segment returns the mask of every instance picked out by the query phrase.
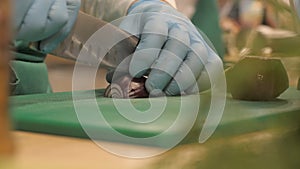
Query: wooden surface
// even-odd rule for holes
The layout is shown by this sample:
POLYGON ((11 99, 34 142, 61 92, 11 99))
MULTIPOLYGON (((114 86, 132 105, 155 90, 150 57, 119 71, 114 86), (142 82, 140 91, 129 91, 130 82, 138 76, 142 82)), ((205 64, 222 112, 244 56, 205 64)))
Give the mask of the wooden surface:
MULTIPOLYGON (((116 156, 109 153, 103 150, 90 140, 77 139, 65 137, 47 135, 22 132, 14 132, 13 134, 16 141, 17 150, 13 158, 3 167, 0 160, 0 169, 71 169, 87 169, 91 168, 96 169, 167 169, 187 168, 188 169, 214 169, 218 168, 222 169, 226 169, 230 168, 235 169, 254 169, 258 168, 287 169, 295 169, 300 166, 299 159, 299 154, 300 150, 299 141, 299 130, 295 128, 293 129, 273 128, 273 129, 244 134, 228 138, 210 139, 204 144, 189 144, 178 146, 171 150, 157 157, 146 159, 129 159, 116 156)), ((131 147, 143 149, 151 149, 148 147, 142 147, 124 144, 108 143, 120 147, 131 147)))
MULTIPOLYGON (((137 160, 139 159, 130 159, 117 156, 109 153, 100 148, 100 147, 90 140, 56 136, 41 134, 32 133, 26 132, 15 131, 13 134, 15 141, 17 151, 15 153, 12 159, 10 160, 9 169, 36 169, 40 168, 47 169, 87 169, 91 168, 96 169, 118 169, 120 168, 125 169, 129 169, 142 168, 149 163, 152 159, 137 160)), ((132 145, 109 143, 119 147, 125 146, 127 147, 132 145)), ((148 149, 150 148, 134 146, 135 148, 148 149)))
POLYGON ((9 56, 8 47, 10 38, 9 33, 10 31, 9 24, 10 13, 9 8, 10 10, 9 4, 10 0, 1 0, 0 3, 0 57, 0 155, 7 155, 11 153, 12 151, 12 142, 10 139, 9 132, 8 134, 9 127, 7 110, 8 100, 7 101, 8 95, 8 64, 9 56))

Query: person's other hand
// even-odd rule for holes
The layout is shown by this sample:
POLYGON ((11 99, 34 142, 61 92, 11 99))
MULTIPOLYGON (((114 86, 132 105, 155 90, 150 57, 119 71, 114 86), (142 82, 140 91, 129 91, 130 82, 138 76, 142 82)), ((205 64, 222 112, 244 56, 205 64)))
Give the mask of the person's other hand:
POLYGON ((163 93, 167 95, 178 95, 182 93, 193 93, 198 80, 199 90, 204 90, 210 88, 210 76, 218 75, 223 69, 221 60, 214 50, 210 42, 197 29, 190 20, 171 6, 158 0, 140 0, 133 4, 129 10, 128 16, 120 23, 120 28, 134 35, 138 36, 140 40, 136 50, 131 59, 129 66, 129 72, 132 77, 140 77, 144 75, 149 75, 145 85, 149 93, 153 95, 160 95, 163 93), (212 72, 209 76, 207 72, 212 72))
POLYGON ((14 0, 14 14, 13 23, 15 34, 14 39, 23 41, 28 42, 39 42, 39 49, 43 52, 47 53, 51 51, 68 35, 72 28, 76 20, 77 16, 80 6, 81 0, 14 0))

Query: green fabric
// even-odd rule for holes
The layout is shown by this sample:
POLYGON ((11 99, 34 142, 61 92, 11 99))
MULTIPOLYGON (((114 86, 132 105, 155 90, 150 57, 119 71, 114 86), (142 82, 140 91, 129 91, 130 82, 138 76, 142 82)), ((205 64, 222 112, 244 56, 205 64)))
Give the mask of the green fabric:
POLYGON ((11 95, 16 95, 33 94, 38 93, 49 93, 51 92, 51 88, 49 84, 48 77, 47 69, 45 63, 41 62, 42 63, 34 63, 22 61, 14 60, 15 61, 11 61, 11 66, 15 73, 17 79, 16 82, 12 83, 11 85, 12 89, 13 87, 11 95))
POLYGON ((42 61, 44 60, 44 56, 43 54, 40 58, 38 55, 32 55, 32 53, 28 54, 20 53, 14 53, 15 58, 19 59, 21 60, 11 60, 10 64, 12 71, 13 74, 11 75, 15 78, 13 82, 10 83, 11 87, 11 95, 21 95, 28 94, 43 93, 47 93, 51 92, 51 88, 48 79, 48 74, 46 64, 42 61))
POLYGON ((22 95, 26 94, 47 93, 51 93, 51 88, 48 79, 48 74, 46 65, 44 61, 46 54, 43 53, 34 48, 34 45, 29 45, 31 44, 21 41, 14 41, 14 47, 16 50, 11 52, 15 59, 10 62, 11 74, 11 80, 10 84, 11 90, 11 95, 22 95))
POLYGON ((222 32, 219 23, 219 14, 218 10, 217 1, 215 0, 199 0, 197 4, 196 11, 192 19, 192 22, 205 33, 210 40, 213 44, 217 51, 220 57, 223 57, 225 53, 225 49, 224 44, 222 38, 222 32))
MULTIPOLYGON (((278 100, 265 102, 254 102, 234 100, 229 96, 228 97, 223 117, 212 139, 219 138, 226 138, 254 132, 277 128, 291 130, 300 130, 300 92, 293 88, 289 88, 278 100)), ((71 92, 61 93, 43 94, 20 96, 13 96, 10 98, 11 104, 11 115, 15 130, 20 130, 54 134, 74 137, 87 138, 87 136, 80 124, 74 109, 71 92)), ((168 97, 168 103, 162 116, 157 120, 150 124, 137 124, 128 121, 118 114, 116 108, 114 107, 112 99, 103 97, 103 90, 97 90, 96 95, 99 108, 106 119, 115 130, 126 135, 134 137, 145 137, 154 136, 160 134, 173 123, 179 109, 180 103, 180 97, 168 97)), ((198 116, 198 121, 187 137, 182 143, 197 142, 200 130, 206 117, 210 103, 210 93, 204 93, 199 96, 201 101, 198 116)), ((95 117, 89 114, 89 108, 85 108, 87 112, 85 117, 88 122, 86 124, 88 128, 98 133, 98 139, 110 141, 120 141, 106 134, 109 129, 103 124, 99 123, 95 117)), ((132 102, 137 109, 146 110, 149 105, 148 99, 136 99, 132 102)), ((163 140, 159 143, 143 143, 147 145, 154 146, 169 145, 163 140)), ((182 126, 178 126, 178 130, 174 130, 170 134, 178 132, 186 124, 182 124, 182 126)), ((80 91, 84 95, 94 91, 80 91)), ((140 144, 138 141, 134 144, 140 144)), ((87 97, 85 101, 89 101, 87 97)))
POLYGON ((30 43, 22 41, 14 41, 13 44, 15 49, 17 49, 13 53, 15 60, 19 60, 31 62, 43 62, 47 54, 43 53, 37 49, 36 50, 35 44, 31 44, 30 46, 30 43))

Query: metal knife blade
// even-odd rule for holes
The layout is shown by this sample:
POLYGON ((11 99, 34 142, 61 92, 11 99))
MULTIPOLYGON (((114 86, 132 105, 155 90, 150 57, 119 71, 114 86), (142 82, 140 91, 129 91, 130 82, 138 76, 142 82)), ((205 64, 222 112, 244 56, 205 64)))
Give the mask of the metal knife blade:
MULTIPOLYGON (((138 40, 135 36, 131 35, 115 26, 102 20, 82 12, 79 12, 77 20, 73 29, 66 39, 50 54, 61 57, 70 59, 77 60, 80 53, 85 44, 93 34, 104 26, 109 28, 113 35, 113 36, 117 36, 125 40, 120 41, 107 52, 105 56, 102 60, 101 65, 107 68, 114 68, 125 58, 134 52, 137 44, 138 40)), ((87 50, 95 50, 93 51, 87 51, 95 54, 96 56, 99 51, 104 50, 104 49, 100 47, 102 42, 103 44, 107 39, 103 38, 103 39, 99 38, 99 48, 93 48, 87 50)), ((86 60, 81 58, 80 62, 87 63, 91 65, 94 64, 87 58, 86 60)))

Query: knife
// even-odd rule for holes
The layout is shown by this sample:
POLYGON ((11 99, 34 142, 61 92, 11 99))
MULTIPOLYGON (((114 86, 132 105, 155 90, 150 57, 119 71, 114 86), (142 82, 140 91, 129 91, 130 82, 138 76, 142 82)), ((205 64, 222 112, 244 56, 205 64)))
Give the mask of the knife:
POLYGON ((104 52, 107 54, 102 58, 101 66, 108 68, 114 68, 118 66, 123 60, 125 58, 134 52, 136 47, 138 43, 138 38, 130 34, 111 24, 93 16, 84 13, 80 11, 75 25, 72 30, 68 36, 51 54, 57 56, 69 59, 78 60, 79 62, 86 63, 90 65, 97 63, 97 59, 99 59, 97 55, 104 52), (97 39, 98 47, 89 48, 85 46, 89 39, 99 30, 103 28, 104 26, 105 29, 110 31, 111 36, 116 37, 123 40, 117 43, 110 49, 105 49, 101 44, 105 44, 109 37, 104 37, 97 39), (78 58, 82 49, 87 49, 86 53, 87 52, 96 56, 96 58, 82 58, 78 58))

